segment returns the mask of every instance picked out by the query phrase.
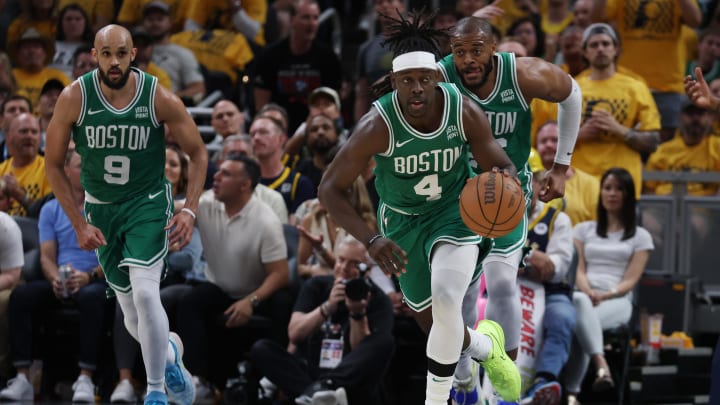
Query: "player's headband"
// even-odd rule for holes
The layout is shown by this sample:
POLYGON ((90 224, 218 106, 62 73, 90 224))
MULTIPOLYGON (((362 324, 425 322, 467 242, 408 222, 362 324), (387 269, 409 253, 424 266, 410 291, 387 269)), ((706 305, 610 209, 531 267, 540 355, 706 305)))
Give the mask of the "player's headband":
POLYGON ((423 51, 414 51, 399 55, 393 59, 392 65, 394 73, 409 69, 438 69, 435 60, 435 55, 429 52, 423 51))

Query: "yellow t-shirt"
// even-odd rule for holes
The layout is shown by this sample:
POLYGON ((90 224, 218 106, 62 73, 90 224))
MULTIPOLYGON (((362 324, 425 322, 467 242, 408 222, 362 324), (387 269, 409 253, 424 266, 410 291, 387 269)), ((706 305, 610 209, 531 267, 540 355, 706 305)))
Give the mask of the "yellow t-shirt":
MULTIPOLYGON (((10 49, 10 45, 19 40, 24 32, 30 28, 34 28, 42 35, 54 42, 55 38, 56 26, 57 23, 53 20, 34 20, 23 16, 19 16, 12 21, 7 30, 7 43, 8 47, 5 49, 10 49)), ((51 61, 53 55, 47 56, 51 61)))
MULTIPOLYGON (((18 184, 28 195, 31 200, 36 200, 43 197, 51 192, 50 185, 45 174, 45 162, 43 156, 37 156, 33 162, 21 168, 16 168, 12 166, 13 159, 12 157, 0 164, 0 177, 9 174, 13 174, 17 180, 18 184)), ((18 201, 14 201, 8 213, 11 215, 26 216, 27 212, 18 201)))
POLYGON ((158 78, 158 83, 165 88, 169 90, 172 90, 170 78, 166 71, 157 65, 152 62, 149 62, 147 68, 146 72, 158 78))
POLYGON ((531 146, 536 147, 536 136, 541 126, 549 121, 557 121, 558 107, 558 103, 551 102, 536 98, 534 98, 531 102, 530 106, 532 118, 531 127, 531 146))
POLYGON ((109 21, 113 20, 115 9, 113 0, 59 0, 57 10, 61 10, 69 4, 76 4, 82 8, 88 16, 91 22, 91 27, 95 24, 97 17, 104 17, 109 21))
MULTIPOLYGON (((712 136, 706 136, 699 144, 692 146, 686 146, 679 132, 671 140, 661 144, 655 152, 651 154, 646 165, 646 170, 651 171, 655 170, 662 171, 703 172, 720 171, 720 138, 712 136)), ((715 183, 687 183, 687 195, 696 196, 709 196, 717 194, 719 185, 715 183)), ((672 194, 672 182, 645 181, 645 186, 649 191, 659 195, 672 194)))
MULTIPOLYGON (((617 73, 607 80, 591 80, 587 77, 576 78, 582 92, 583 104, 583 122, 595 109, 600 109, 610 112, 617 122, 627 127, 641 131, 660 130, 660 116, 651 94, 647 86, 641 82, 623 74, 617 73)), ((600 139, 596 140, 583 142, 578 140, 572 159, 572 165, 599 179, 608 168, 616 166, 624 168, 630 172, 635 183, 637 197, 641 194, 641 185, 642 163, 640 154, 627 145, 623 136, 608 133, 600 134, 600 139)))
MULTIPOLYGON (((117 22, 129 26, 134 26, 142 24, 144 7, 153 0, 123 0, 117 16, 117 22)), ((192 2, 196 0, 161 0, 170 6, 170 14, 173 24, 173 32, 181 31, 184 26, 187 10, 192 2)))
POLYGON ((253 59, 253 53, 245 37, 233 31, 223 30, 199 30, 195 31, 185 31, 172 35, 170 39, 172 43, 183 46, 191 50, 200 64, 209 70, 223 72, 235 83, 237 79, 237 71, 242 69, 253 59))
POLYGON ((645 78, 650 88, 657 91, 666 92, 684 93, 683 81, 685 61, 684 45, 681 34, 681 11, 679 1, 675 0, 655 0, 648 2, 641 0, 608 0, 606 10, 608 20, 617 21, 617 28, 622 41, 622 52, 620 56, 619 63, 626 66, 645 78))
POLYGON ((47 67, 37 73, 32 73, 16 68, 12 70, 16 83, 17 92, 27 97, 32 103, 34 111, 37 107, 41 90, 47 80, 54 79, 61 81, 66 87, 71 81, 63 71, 53 68, 47 67))
POLYGON ((564 197, 552 200, 549 204, 554 207, 563 211, 569 216, 573 225, 586 221, 595 220, 597 215, 597 205, 599 197, 600 184, 598 179, 574 167, 573 166, 574 174, 565 184, 565 193, 564 197))
MULTIPOLYGON (((205 0, 203 1, 192 1, 188 8, 186 18, 194 21, 204 28, 209 29, 219 28, 231 31, 236 31, 232 21, 232 17, 227 0, 205 0)), ((266 22, 267 14, 267 1, 259 0, 242 0, 241 7, 250 18, 260 23, 261 27, 256 37, 250 40, 262 46, 265 45, 264 31, 262 27, 266 22)))

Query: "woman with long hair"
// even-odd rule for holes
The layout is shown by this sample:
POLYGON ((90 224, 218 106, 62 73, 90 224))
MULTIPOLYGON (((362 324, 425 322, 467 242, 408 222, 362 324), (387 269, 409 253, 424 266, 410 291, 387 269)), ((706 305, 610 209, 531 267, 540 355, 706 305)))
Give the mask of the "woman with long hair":
POLYGON ((637 225, 635 187, 634 182, 629 172, 622 168, 615 167, 607 170, 601 178, 599 199, 597 209, 597 220, 579 223, 574 230, 574 242, 579 257, 576 278, 576 291, 573 295, 573 301, 577 311, 577 320, 575 335, 578 344, 574 344, 566 368, 567 376, 568 405, 578 404, 576 397, 591 359, 596 370, 596 377, 593 384, 593 391, 610 390, 614 385, 604 354, 603 331, 627 324, 630 320, 633 309, 633 291, 643 272, 648 261, 650 251, 654 249, 652 239, 648 231, 637 225))
POLYGON ((73 77, 73 56, 76 49, 83 45, 92 45, 94 34, 90 26, 90 22, 88 17, 84 10, 77 4, 71 3, 63 8, 60 12, 57 21, 57 25, 55 41, 55 54, 50 66, 61 70, 69 77, 73 77))

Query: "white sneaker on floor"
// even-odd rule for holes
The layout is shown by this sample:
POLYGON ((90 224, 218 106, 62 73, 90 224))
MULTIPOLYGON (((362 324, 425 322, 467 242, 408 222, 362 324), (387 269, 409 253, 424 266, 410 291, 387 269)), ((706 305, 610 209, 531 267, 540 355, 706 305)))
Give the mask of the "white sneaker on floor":
POLYGON ((84 375, 80 375, 72 387, 73 391, 72 403, 94 403, 95 399, 95 387, 92 381, 88 376, 84 375))
POLYGON ((348 405, 346 392, 344 388, 342 387, 333 390, 319 391, 313 394, 311 405, 348 405))
POLYGON ((9 380, 7 387, 0 391, 0 399, 8 401, 23 402, 32 402, 34 399, 34 391, 33 386, 29 382, 24 374, 19 374, 14 378, 9 380))
POLYGON ((110 400, 111 403, 137 403, 137 397, 134 386, 132 384, 129 379, 122 379, 115 388, 111 395, 110 400))
POLYGON ((196 392, 193 377, 184 366, 182 360, 184 349, 181 339, 176 333, 170 331, 169 338, 170 344, 173 348, 175 357, 174 362, 166 364, 165 371, 165 386, 168 396, 168 400, 178 405, 190 405, 195 402, 196 392))
POLYGON ((206 403, 213 403, 215 398, 214 394, 214 390, 210 384, 201 380, 197 377, 192 377, 195 388, 195 403, 201 404, 206 403))

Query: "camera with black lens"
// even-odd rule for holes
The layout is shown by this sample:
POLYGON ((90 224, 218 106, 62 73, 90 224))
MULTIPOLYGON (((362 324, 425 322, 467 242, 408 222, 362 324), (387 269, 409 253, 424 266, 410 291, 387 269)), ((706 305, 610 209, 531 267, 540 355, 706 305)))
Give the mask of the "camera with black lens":
POLYGON ((360 273, 358 277, 351 279, 347 279, 342 282, 345 284, 345 294, 347 298, 353 301, 359 301, 366 298, 370 289, 370 282, 366 279, 365 274, 368 269, 368 266, 361 262, 358 266, 360 273))

